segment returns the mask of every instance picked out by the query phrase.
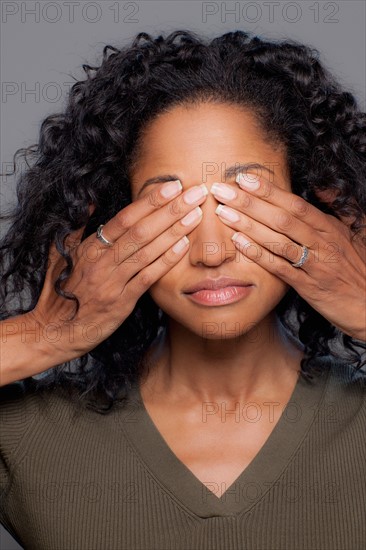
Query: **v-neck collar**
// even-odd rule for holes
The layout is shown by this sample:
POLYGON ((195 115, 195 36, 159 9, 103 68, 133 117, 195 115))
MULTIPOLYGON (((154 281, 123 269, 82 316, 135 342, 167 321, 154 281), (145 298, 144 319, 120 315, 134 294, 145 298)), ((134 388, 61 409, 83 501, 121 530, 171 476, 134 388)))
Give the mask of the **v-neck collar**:
POLYGON ((143 403, 138 382, 130 390, 128 407, 120 410, 122 417, 120 424, 126 436, 145 465, 157 481, 178 501, 199 517, 206 518, 217 516, 234 516, 245 512, 259 501, 270 488, 288 465, 310 428, 319 403, 322 398, 331 368, 331 357, 323 357, 317 360, 322 371, 314 377, 314 381, 308 381, 299 376, 290 398, 274 428, 261 448, 249 464, 223 494, 220 498, 207 488, 172 451, 158 430, 143 403))

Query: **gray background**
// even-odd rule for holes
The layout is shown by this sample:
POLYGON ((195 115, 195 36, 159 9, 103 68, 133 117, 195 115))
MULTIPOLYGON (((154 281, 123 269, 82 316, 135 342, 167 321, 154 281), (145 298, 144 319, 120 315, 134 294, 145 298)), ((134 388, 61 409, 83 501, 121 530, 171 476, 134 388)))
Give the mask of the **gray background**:
MULTIPOLYGON (((178 29, 188 29, 212 38, 229 30, 241 29, 270 38, 292 38, 317 48, 320 52, 323 63, 332 70, 340 82, 358 98, 361 108, 365 111, 366 51, 365 35, 366 19, 366 4, 364 0, 318 1, 231 1, 203 2, 195 0, 140 0, 132 1, 106 0, 92 1, 82 0, 68 1, 2 1, 1 6, 1 54, 0 58, 1 96, 0 173, 11 172, 13 154, 17 149, 37 142, 40 123, 47 114, 61 111, 74 78, 85 78, 81 67, 83 63, 100 64, 103 46, 109 44, 118 46, 125 45, 139 32, 166 33, 178 29)), ((16 175, 0 177, 0 211, 15 202, 14 184, 16 175)), ((14 550, 21 548, 0 525, 0 550, 14 550)))

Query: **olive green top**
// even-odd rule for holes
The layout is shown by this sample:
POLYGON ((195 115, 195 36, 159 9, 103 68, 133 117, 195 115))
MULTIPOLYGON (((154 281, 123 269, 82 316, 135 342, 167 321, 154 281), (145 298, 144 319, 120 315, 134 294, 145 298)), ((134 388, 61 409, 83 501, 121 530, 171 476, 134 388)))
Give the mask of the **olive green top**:
POLYGON ((325 357, 319 361, 322 371, 312 383, 299 377, 290 400, 270 435, 256 456, 219 499, 214 493, 216 485, 208 478, 204 484, 177 458, 158 431, 143 404, 138 385, 133 386, 128 404, 104 415, 88 410, 77 413, 78 407, 56 390, 25 392, 20 382, 1 387, 0 480, 0 521, 16 540, 28 550, 352 550, 366 550, 366 385, 361 374, 352 379, 352 367, 325 357))

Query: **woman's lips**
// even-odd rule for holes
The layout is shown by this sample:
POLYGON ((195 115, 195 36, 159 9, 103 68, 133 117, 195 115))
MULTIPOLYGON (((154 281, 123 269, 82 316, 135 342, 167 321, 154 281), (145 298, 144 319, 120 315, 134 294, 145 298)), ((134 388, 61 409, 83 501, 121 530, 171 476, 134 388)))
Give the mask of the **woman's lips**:
POLYGON ((214 306, 230 304, 238 301, 249 295, 254 286, 255 285, 249 285, 247 286, 229 286, 214 290, 205 289, 190 293, 185 294, 188 298, 197 303, 209 306, 214 306))

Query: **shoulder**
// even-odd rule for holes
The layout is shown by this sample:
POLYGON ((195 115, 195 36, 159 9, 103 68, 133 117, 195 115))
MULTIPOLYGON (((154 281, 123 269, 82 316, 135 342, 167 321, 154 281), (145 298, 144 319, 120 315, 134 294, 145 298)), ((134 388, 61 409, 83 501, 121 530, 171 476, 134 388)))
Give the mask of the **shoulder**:
POLYGON ((337 412, 337 418, 342 423, 359 422, 363 423, 366 422, 366 373, 365 369, 356 369, 354 365, 339 359, 329 358, 329 371, 324 398, 324 403, 328 405, 332 410, 337 412))
POLYGON ((4 386, 0 387, 0 487, 1 491, 9 484, 12 473, 20 460, 21 453, 19 451, 25 440, 27 435, 34 425, 38 425, 39 415, 42 401, 40 400, 40 396, 33 392, 30 387, 25 385, 23 381, 10 383, 4 386))
POLYGON ((31 425, 34 420, 34 412, 36 409, 38 400, 29 389, 27 389, 23 382, 16 382, 0 387, 0 416, 2 441, 7 438, 7 433, 10 432, 14 441, 31 425))
POLYGON ((329 354, 311 358, 310 365, 316 376, 325 377, 327 381, 327 385, 340 386, 346 391, 360 391, 361 393, 366 390, 366 365, 364 365, 360 368, 355 365, 357 364, 346 360, 346 359, 329 354))
POLYGON ((38 387, 34 379, 28 379, 26 384, 22 381, 13 383, 0 387, 0 455, 6 447, 7 452, 14 452, 25 438, 28 442, 36 432, 38 438, 42 438, 60 428, 67 432, 81 430, 86 426, 93 426, 97 428, 109 423, 111 418, 118 414, 119 407, 108 413, 103 415, 82 403, 76 391, 68 392, 60 386, 55 385, 51 387, 38 387))
POLYGON ((22 419, 22 424, 30 425, 34 419, 34 413, 43 409, 47 409, 51 404, 58 407, 62 406, 67 407, 67 401, 61 392, 56 388, 37 388, 35 380, 27 379, 27 384, 22 381, 16 382, 0 387, 0 415, 3 419, 7 419, 13 421, 13 428, 16 428, 17 419, 22 419))
POLYGON ((57 424, 62 425, 70 424, 80 411, 76 404, 57 388, 37 388, 35 380, 28 379, 26 384, 22 381, 14 382, 0 388, 0 458, 8 464, 16 465, 23 449, 37 436, 38 440, 43 444, 43 439, 57 428, 57 424))
POLYGON ((340 359, 336 359, 328 357, 330 368, 330 380, 333 385, 341 387, 346 392, 359 392, 360 394, 364 394, 366 389, 366 366, 356 369, 355 365, 340 359))
POLYGON ((45 456, 51 453, 52 460, 61 454, 66 447, 73 446, 77 449, 81 441, 91 441, 98 440, 103 445, 115 437, 115 420, 112 415, 104 415, 80 405, 76 394, 69 394, 60 387, 37 387, 36 381, 28 380, 26 384, 22 381, 13 383, 0 387, 0 495, 5 488, 9 487, 15 473, 19 471, 25 460, 40 464, 45 456), (55 443, 50 447, 50 440, 55 443), (93 433, 93 439, 89 436, 93 433))
POLYGON ((11 383, 7 385, 0 387, 0 423, 1 429, 0 451, 7 445, 9 451, 11 447, 15 450, 26 433, 35 425, 40 426, 43 422, 47 422, 47 417, 51 407, 67 407, 66 403, 62 404, 62 399, 58 392, 46 391, 37 391, 34 384, 31 382, 26 385, 23 381, 11 383))

